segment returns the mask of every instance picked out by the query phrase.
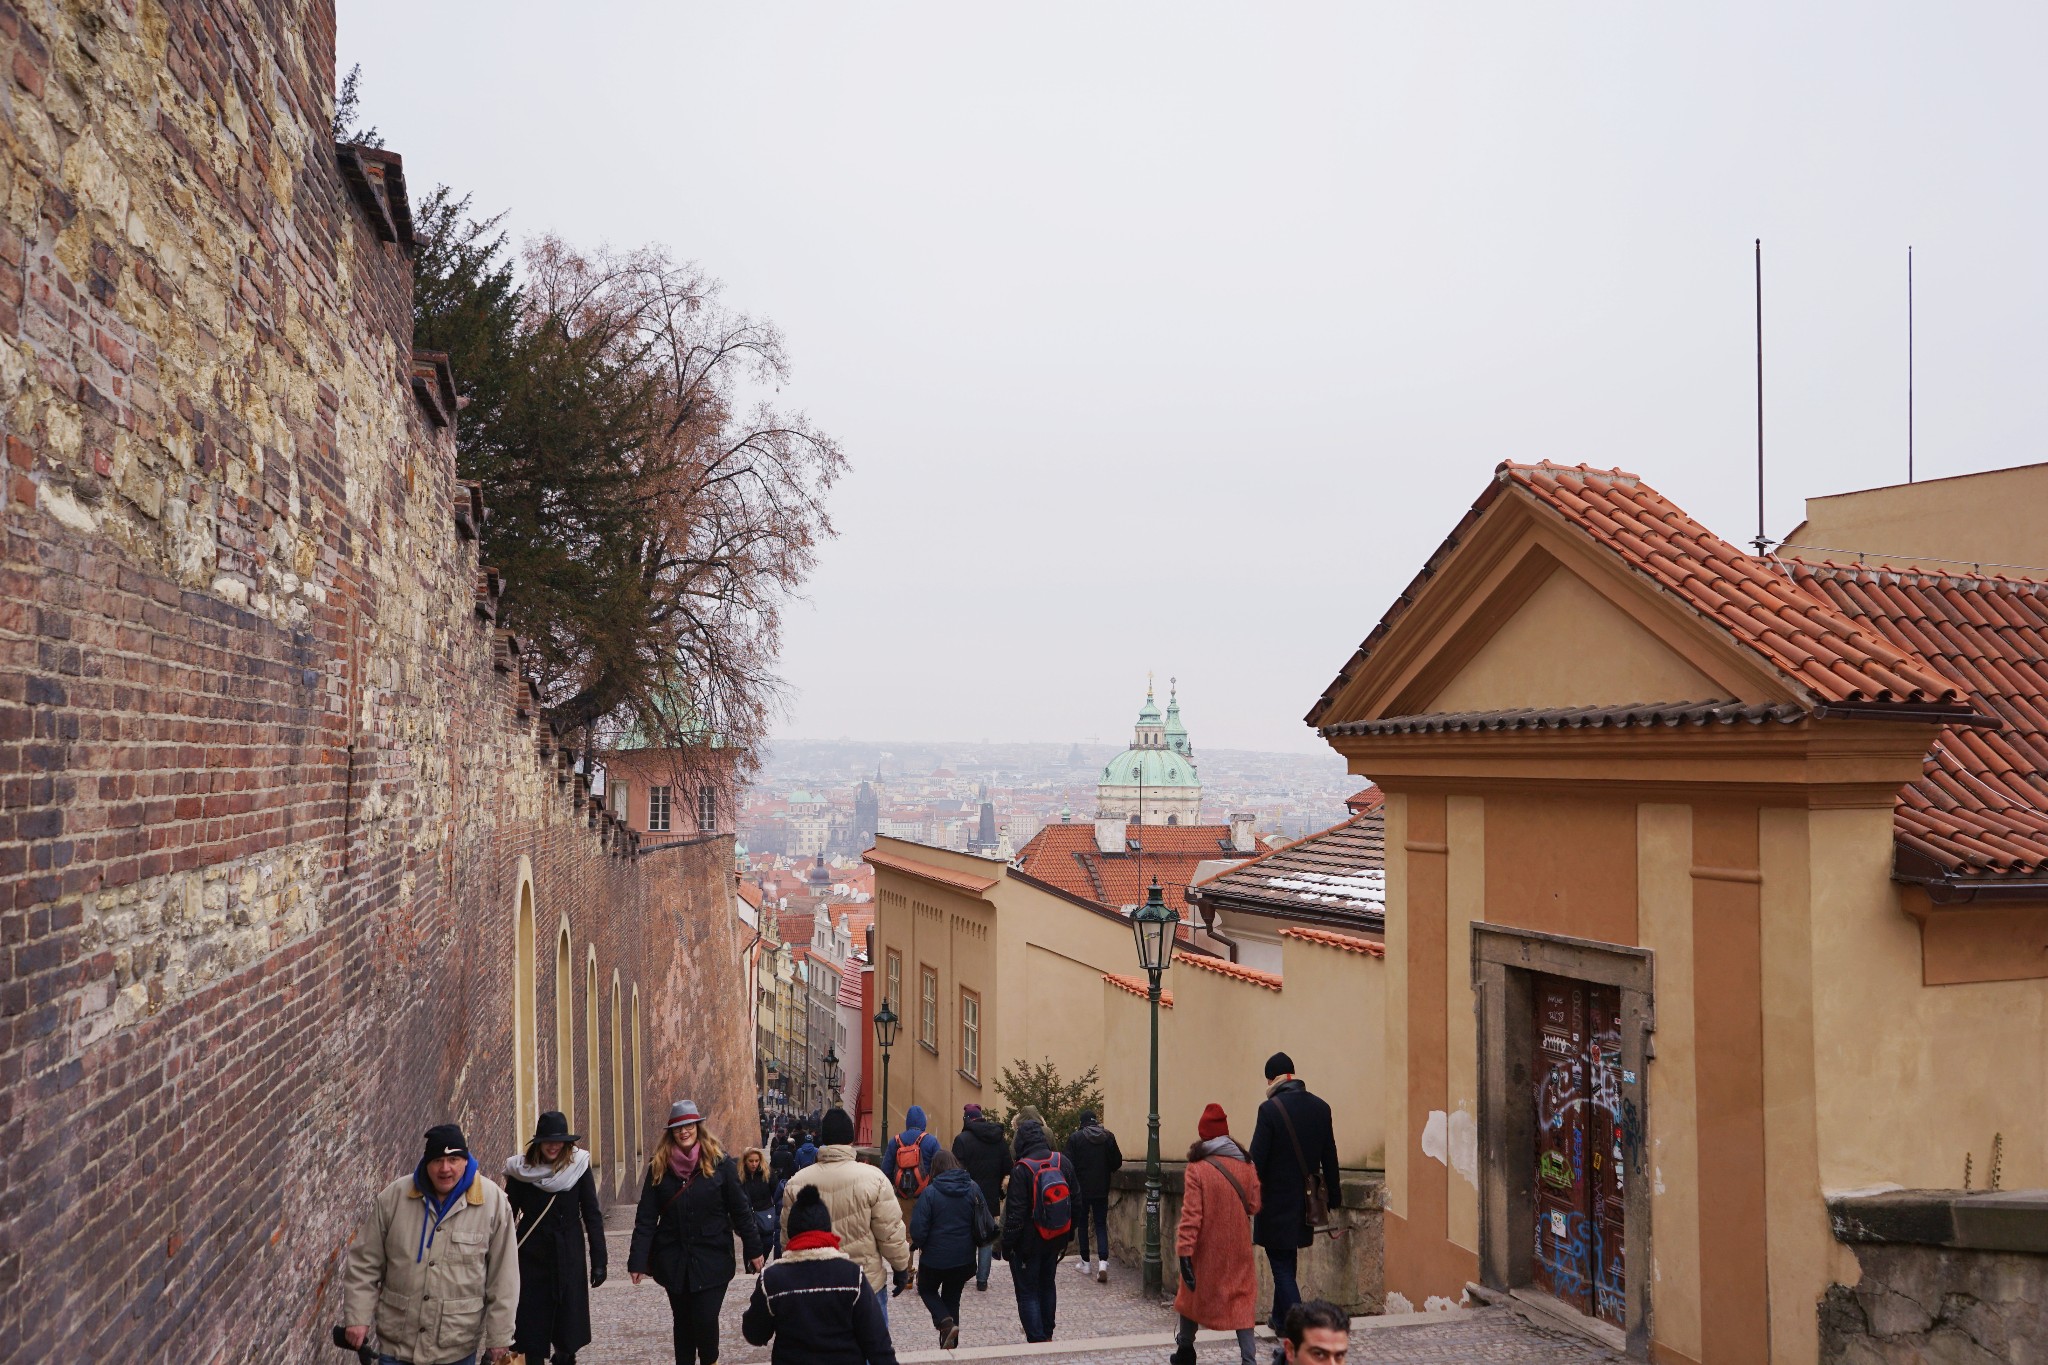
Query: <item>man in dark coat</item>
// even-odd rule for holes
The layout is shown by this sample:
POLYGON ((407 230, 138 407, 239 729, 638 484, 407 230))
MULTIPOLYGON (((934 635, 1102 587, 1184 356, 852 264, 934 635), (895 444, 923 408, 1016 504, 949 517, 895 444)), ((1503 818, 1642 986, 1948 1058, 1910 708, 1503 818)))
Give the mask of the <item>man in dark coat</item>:
POLYGON ((1307 1215, 1306 1198, 1309 1173, 1320 1171, 1328 1197, 1335 1202, 1341 1186, 1330 1107, 1293 1074, 1293 1061, 1284 1053, 1275 1053, 1264 1066, 1269 1095, 1259 1108, 1250 1155, 1259 1178, 1263 1201, 1253 1226, 1254 1242, 1265 1249, 1275 1285, 1270 1323, 1277 1338, 1283 1331, 1287 1310, 1300 1301, 1296 1270, 1299 1250, 1312 1244, 1313 1231, 1307 1215))
MULTIPOLYGON (((1000 1124, 986 1118, 980 1104, 970 1103, 963 1107, 963 1127, 952 1143, 952 1152, 973 1178, 991 1212, 1003 1208, 1003 1189, 1006 1178, 1016 1163, 1009 1141, 1000 1124)), ((978 1292, 987 1290, 996 1243, 978 1248, 976 1267, 976 1285, 978 1292)))
POLYGON ((1072 1164, 1064 1154, 1054 1154, 1041 1122, 1027 1118, 1017 1125, 1016 1148, 1018 1163, 1010 1174, 1000 1237, 1011 1269, 1021 1325, 1029 1342, 1051 1341, 1055 1330, 1057 1265, 1071 1237, 1071 1231, 1047 1239, 1035 1217, 1039 1178, 1032 1165, 1053 1162, 1068 1191, 1071 1210, 1075 1178, 1072 1164))
POLYGON ((1099 1124, 1093 1111, 1084 1110, 1080 1115, 1080 1126, 1067 1143, 1066 1154, 1077 1176, 1075 1216, 1081 1273, 1093 1273, 1100 1283, 1108 1282, 1108 1253, 1107 1220, 1111 1178, 1124 1162, 1115 1135, 1099 1124), (1097 1249, 1097 1263, 1090 1265, 1090 1223, 1092 1219, 1097 1249))

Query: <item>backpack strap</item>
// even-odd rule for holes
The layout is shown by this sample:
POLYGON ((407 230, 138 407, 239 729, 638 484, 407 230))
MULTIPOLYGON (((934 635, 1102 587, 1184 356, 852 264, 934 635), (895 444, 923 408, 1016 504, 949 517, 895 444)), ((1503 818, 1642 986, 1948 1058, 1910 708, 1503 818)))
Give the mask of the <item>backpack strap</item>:
POLYGON ((1200 1160, 1209 1165, 1225 1178, 1237 1195, 1246 1215, 1251 1216, 1252 1212, 1251 1203, 1243 1185, 1239 1180, 1225 1165, 1209 1156, 1204 1156, 1200 1160))

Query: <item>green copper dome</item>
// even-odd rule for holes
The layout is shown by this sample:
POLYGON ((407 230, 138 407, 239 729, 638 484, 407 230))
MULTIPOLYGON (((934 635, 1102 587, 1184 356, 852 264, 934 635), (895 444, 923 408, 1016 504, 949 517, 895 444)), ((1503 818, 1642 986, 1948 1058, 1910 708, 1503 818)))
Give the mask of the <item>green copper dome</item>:
POLYGON ((1149 789, 1196 788, 1200 785, 1192 762, 1179 752, 1165 748, 1131 748, 1113 758, 1103 771, 1101 782, 1106 786, 1143 786, 1149 789))

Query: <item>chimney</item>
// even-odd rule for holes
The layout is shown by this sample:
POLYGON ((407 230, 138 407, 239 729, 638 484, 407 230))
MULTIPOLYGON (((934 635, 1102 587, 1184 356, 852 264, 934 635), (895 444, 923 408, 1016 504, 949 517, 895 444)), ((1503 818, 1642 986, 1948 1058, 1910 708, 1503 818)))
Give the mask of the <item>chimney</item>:
POLYGON ((1126 827, 1124 820, 1116 817, 1096 818, 1094 824, 1096 845, 1099 851, 1105 853, 1119 853, 1125 851, 1126 827))
POLYGON ((1245 854, 1251 854, 1259 851, 1253 832, 1253 827, 1256 816, 1251 813, 1232 813, 1229 817, 1231 844, 1234 851, 1245 854))

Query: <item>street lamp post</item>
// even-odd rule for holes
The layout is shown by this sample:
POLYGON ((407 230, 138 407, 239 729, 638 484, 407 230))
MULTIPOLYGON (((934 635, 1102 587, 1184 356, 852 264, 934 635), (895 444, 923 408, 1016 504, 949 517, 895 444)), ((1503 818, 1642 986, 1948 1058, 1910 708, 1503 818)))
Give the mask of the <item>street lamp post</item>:
POLYGON ((1159 1009, 1161 998, 1161 974, 1169 965, 1177 917, 1166 906, 1156 877, 1150 886, 1146 902, 1131 917, 1140 964, 1149 978, 1148 999, 1150 1010, 1150 1106, 1148 1120, 1143 1277, 1145 1295, 1156 1299, 1164 1289, 1160 1239, 1160 1218, 1163 1188, 1159 1139, 1159 1009))
POLYGON ((882 1007, 873 1018, 876 1042, 881 1054, 881 1082, 879 1107, 874 1135, 879 1143, 881 1133, 888 1128, 888 1089, 890 1052, 897 1035, 899 1019, 885 997, 882 1007))
POLYGON ((836 1045, 829 1044, 823 1063, 823 1073, 824 1083, 830 1094, 832 1106, 837 1108, 841 1102, 840 1090, 843 1077, 841 1064, 836 1052, 836 1045))

